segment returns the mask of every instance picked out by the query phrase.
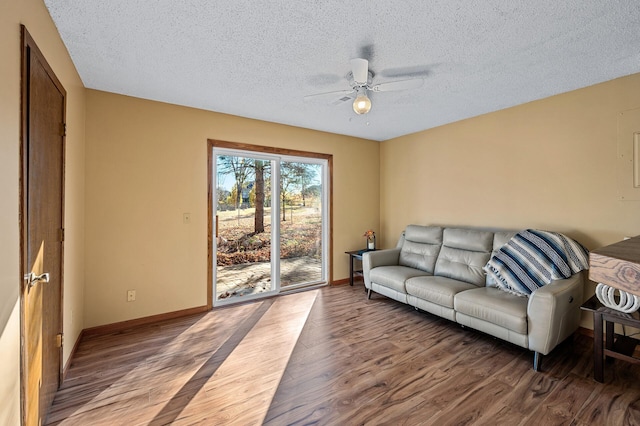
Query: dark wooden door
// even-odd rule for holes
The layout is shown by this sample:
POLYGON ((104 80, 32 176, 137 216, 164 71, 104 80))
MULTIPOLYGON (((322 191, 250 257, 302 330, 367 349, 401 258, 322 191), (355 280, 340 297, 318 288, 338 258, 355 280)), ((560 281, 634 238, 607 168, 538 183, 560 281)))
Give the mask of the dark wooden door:
POLYGON ((21 215, 23 284, 21 289, 22 313, 23 412, 25 425, 39 424, 43 422, 61 380, 62 354, 62 267, 63 245, 63 187, 65 115, 65 91, 24 26, 22 32, 23 47, 22 72, 22 198, 21 215))

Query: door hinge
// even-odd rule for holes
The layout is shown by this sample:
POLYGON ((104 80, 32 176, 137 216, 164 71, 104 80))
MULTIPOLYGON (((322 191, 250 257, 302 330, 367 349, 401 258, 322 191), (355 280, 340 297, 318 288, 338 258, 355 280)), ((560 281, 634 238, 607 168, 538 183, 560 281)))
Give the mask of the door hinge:
POLYGON ((63 333, 60 333, 56 335, 56 344, 58 348, 61 348, 63 344, 64 340, 64 338, 63 333))
POLYGON ((61 123, 61 136, 66 137, 66 123, 61 123))
POLYGON ((65 241, 64 239, 65 235, 65 231, 64 228, 61 228, 59 231, 59 238, 61 242, 65 241))

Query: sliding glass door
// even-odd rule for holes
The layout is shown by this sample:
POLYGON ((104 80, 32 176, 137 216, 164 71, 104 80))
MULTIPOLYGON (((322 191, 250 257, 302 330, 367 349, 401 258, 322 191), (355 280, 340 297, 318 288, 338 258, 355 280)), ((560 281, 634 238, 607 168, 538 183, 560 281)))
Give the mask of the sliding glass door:
POLYGON ((216 212, 213 220, 215 256, 213 266, 214 306, 226 304, 276 294, 283 290, 327 282, 328 235, 327 176, 327 160, 299 157, 270 155, 252 152, 214 148, 212 170, 215 189, 212 210, 216 212))
POLYGON ((271 260, 278 249, 270 244, 274 237, 275 228, 271 226, 275 211, 271 208, 272 200, 272 175, 275 168, 273 160, 256 158, 229 153, 217 153, 215 167, 217 198, 215 219, 216 223, 216 247, 215 302, 259 294, 272 294, 275 290, 271 260))
POLYGON ((323 225, 324 221, 323 208, 323 202, 322 165, 297 159, 280 162, 280 283, 283 288, 295 287, 310 282, 319 282, 323 280, 323 225))

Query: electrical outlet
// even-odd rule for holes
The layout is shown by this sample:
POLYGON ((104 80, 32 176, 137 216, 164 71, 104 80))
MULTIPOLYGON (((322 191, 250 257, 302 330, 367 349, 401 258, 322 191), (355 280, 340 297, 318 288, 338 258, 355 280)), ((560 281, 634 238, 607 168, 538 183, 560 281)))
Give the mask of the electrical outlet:
POLYGON ((131 302, 136 300, 136 291, 134 290, 128 290, 127 293, 127 302, 131 302))
POLYGON ((191 214, 189 213, 183 213, 183 224, 190 224, 191 222, 191 214))

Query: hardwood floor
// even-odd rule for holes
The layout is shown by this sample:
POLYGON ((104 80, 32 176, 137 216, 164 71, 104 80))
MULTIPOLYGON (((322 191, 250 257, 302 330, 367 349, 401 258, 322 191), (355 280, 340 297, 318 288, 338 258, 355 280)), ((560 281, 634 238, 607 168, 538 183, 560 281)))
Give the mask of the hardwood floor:
POLYGON ((541 373, 532 371, 533 353, 377 295, 367 301, 361 282, 352 287, 342 286, 312 290, 239 306, 214 309, 208 313, 135 328, 124 332, 82 339, 62 387, 57 393, 46 425, 188 425, 192 424, 277 425, 358 425, 362 424, 451 425, 477 424, 524 425, 640 425, 640 366, 617 361, 606 365, 604 385, 593 381, 592 340, 586 335, 575 335, 543 359, 541 373))

